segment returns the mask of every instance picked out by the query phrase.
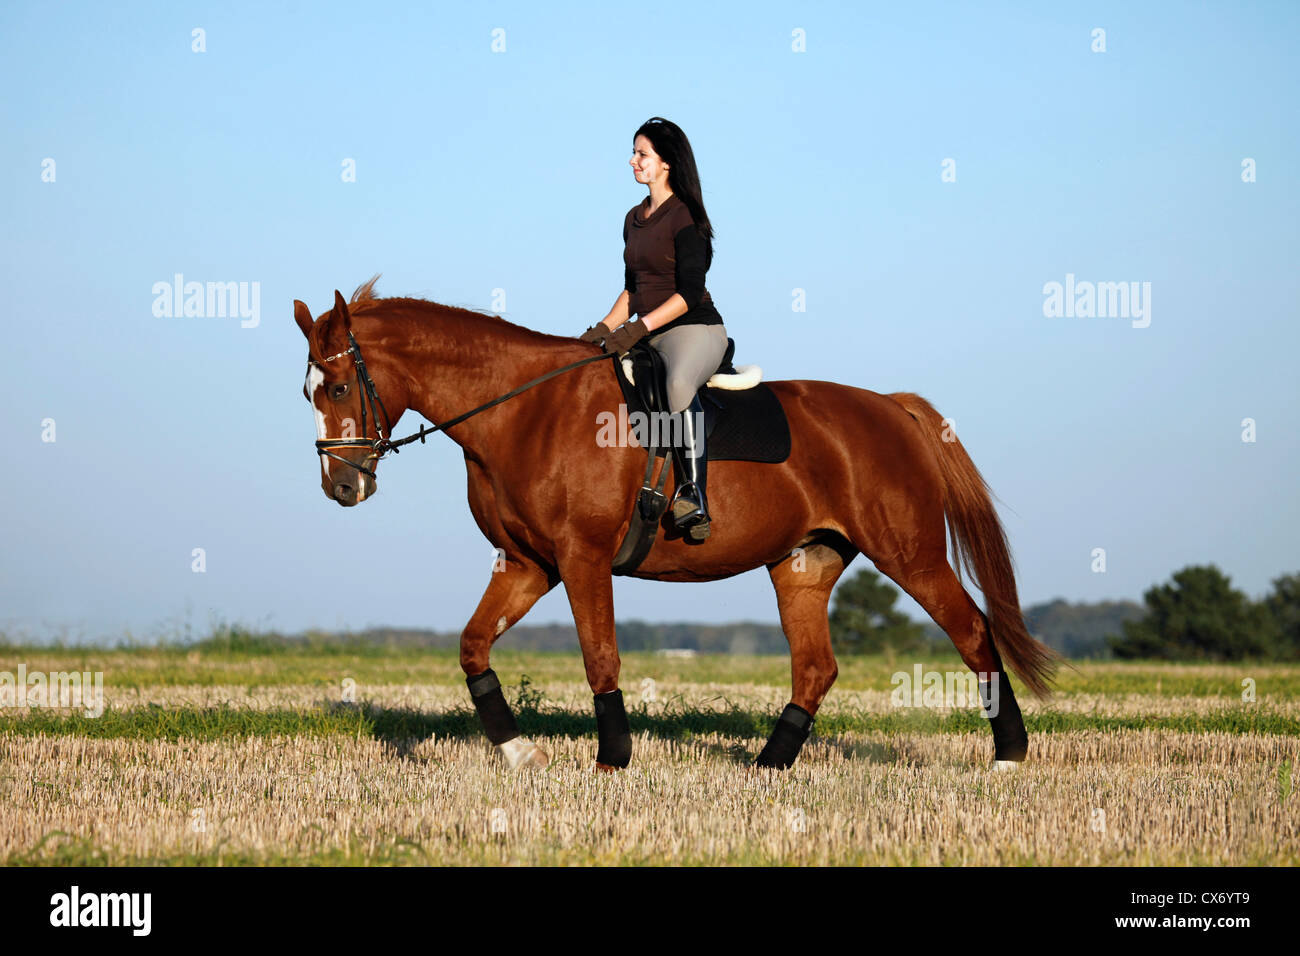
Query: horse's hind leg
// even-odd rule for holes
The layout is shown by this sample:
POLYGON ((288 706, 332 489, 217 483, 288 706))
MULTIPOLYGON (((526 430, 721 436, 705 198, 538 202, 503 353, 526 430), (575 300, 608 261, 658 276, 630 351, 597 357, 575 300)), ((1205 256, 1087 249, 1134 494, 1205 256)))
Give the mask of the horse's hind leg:
POLYGON ((532 741, 521 736, 496 674, 489 667, 490 648, 506 629, 517 622, 535 603, 558 583, 559 577, 535 564, 511 558, 506 560, 500 570, 496 570, 474 614, 461 635, 460 658, 472 699, 487 737, 497 748, 512 769, 528 766, 547 766, 550 757, 532 741))
POLYGON ((1027 756, 1028 739, 1022 716, 1009 681, 991 637, 987 619, 962 585, 948 562, 943 520, 941 511, 937 522, 930 522, 925 530, 892 528, 891 533, 898 539, 887 542, 865 542, 864 552, 870 559, 875 553, 892 555, 889 559, 872 559, 879 570, 890 578, 915 600, 949 636, 965 664, 976 676, 985 715, 989 718, 995 744, 995 769, 1012 769, 1027 756))
POLYGON ((963 587, 946 560, 941 565, 920 574, 903 572, 898 578, 884 567, 880 568, 902 586, 931 616, 950 637, 966 665, 977 677, 981 702, 994 737, 996 769, 1012 769, 1027 757, 1028 735, 1012 687, 990 634, 987 618, 963 587))
POLYGON ((845 540, 836 536, 835 540, 810 544, 768 568, 777 595, 781 624, 791 649, 792 699, 782 713, 766 745, 755 762, 757 766, 784 769, 793 765, 811 729, 814 716, 838 674, 832 649, 828 617, 828 604, 834 585, 856 552, 845 540))

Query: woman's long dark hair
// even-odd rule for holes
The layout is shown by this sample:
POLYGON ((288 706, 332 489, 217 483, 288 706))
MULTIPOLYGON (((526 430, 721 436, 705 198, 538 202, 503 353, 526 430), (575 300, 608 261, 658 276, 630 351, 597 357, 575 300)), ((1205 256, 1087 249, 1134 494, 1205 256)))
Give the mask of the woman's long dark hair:
POLYGON ((711 263, 713 251, 712 241, 714 232, 703 203, 699 176, 693 152, 685 133, 674 123, 661 117, 652 117, 640 126, 633 138, 634 143, 637 136, 646 135, 661 160, 669 165, 669 184, 673 193, 679 196, 690 212, 700 235, 706 240, 708 251, 706 267, 711 263))

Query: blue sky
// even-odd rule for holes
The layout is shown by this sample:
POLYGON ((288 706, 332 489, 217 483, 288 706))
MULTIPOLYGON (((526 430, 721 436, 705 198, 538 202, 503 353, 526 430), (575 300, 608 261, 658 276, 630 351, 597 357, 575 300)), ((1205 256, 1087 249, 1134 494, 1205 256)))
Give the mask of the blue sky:
MULTIPOLYGON (((738 361, 761 363, 768 378, 812 378, 923 394, 949 417, 1000 500, 1025 600, 1132 598, 1185 564, 1215 562, 1253 596, 1300 563, 1297 225, 1298 8, 1293 4, 745 4, 528 4, 5 4, 0 10, 0 206, 6 359, 0 428, 8 490, 0 509, 0 628, 15 636, 93 639, 203 633, 217 619, 264 627, 464 626, 489 578, 492 554, 469 515, 460 449, 445 439, 384 462, 378 498, 346 511, 321 495, 311 414, 300 393, 306 352, 290 303, 301 297, 318 313, 377 271, 380 291, 484 309, 503 288, 507 319, 546 331, 577 333, 604 315, 622 287, 622 216, 646 194, 626 166, 634 130, 652 114, 674 119, 691 137, 717 238, 708 287, 738 345, 738 361), (1070 274, 1079 281, 1151 283, 1151 321, 1043 316, 1044 285, 1070 274), (179 272, 188 280, 260 283, 261 319, 155 317, 153 286, 179 272), (791 311, 792 289, 806 290, 807 312, 791 311), (207 572, 192 573, 192 549, 205 549, 207 572), (1242 419, 1256 420, 1256 442, 1242 442, 1242 419), (1106 573, 1091 570, 1097 547, 1107 549, 1106 573), (1256 161, 1256 182, 1241 181, 1245 158, 1256 161), (956 161, 956 182, 941 181, 944 160, 956 161), (1105 29, 1105 52, 1092 52, 1094 28, 1105 29), (341 181, 344 160, 355 160, 356 182, 341 181)), ((615 581, 619 617, 661 620, 776 620, 776 602, 763 570, 707 586, 615 581)), ((535 607, 528 622, 569 620, 562 588, 535 607)))

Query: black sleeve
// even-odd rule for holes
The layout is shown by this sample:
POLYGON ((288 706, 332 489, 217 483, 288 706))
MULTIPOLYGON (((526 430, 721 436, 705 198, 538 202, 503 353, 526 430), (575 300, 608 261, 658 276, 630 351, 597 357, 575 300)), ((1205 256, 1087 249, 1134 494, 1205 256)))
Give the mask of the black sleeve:
MULTIPOLYGON (((632 270, 625 264, 625 290, 631 293, 636 291, 635 277, 632 270)), ((625 217, 622 234, 624 243, 626 249, 627 238, 628 234, 628 219, 625 217)))
POLYGON ((693 222, 679 230, 674 237, 676 291, 682 296, 690 310, 695 310, 705 291, 705 277, 708 267, 708 250, 707 241, 699 233, 693 222))

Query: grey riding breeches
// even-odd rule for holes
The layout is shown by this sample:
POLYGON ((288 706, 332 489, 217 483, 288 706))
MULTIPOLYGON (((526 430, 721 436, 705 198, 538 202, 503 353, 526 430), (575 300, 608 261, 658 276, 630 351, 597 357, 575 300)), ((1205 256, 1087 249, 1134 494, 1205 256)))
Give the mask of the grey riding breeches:
POLYGON ((664 360, 667 392, 670 412, 677 413, 686 409, 698 391, 718 369, 727 349, 727 335, 724 324, 693 324, 673 328, 662 332, 652 333, 646 341, 661 354, 664 360))

